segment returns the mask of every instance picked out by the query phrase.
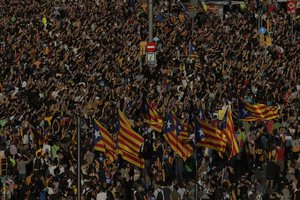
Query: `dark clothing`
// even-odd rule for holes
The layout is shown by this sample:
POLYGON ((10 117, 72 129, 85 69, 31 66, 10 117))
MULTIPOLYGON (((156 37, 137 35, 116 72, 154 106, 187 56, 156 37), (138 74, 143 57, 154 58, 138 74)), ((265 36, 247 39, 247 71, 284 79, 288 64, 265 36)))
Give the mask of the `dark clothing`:
POLYGON ((135 196, 136 198, 136 200, 143 200, 146 198, 143 198, 147 195, 146 194, 145 192, 136 192, 135 196))
POLYGON ((279 173, 278 169, 278 165, 273 161, 269 161, 267 164, 266 171, 266 179, 269 180, 274 180, 278 174, 279 173))

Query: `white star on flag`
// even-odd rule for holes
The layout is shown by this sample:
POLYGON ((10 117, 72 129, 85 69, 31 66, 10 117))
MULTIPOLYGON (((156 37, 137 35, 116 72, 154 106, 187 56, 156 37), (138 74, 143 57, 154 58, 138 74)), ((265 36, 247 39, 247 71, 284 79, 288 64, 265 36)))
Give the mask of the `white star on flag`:
POLYGON ((181 131, 182 129, 182 128, 179 124, 178 126, 178 130, 181 131))
POLYGON ((242 110, 243 114, 244 115, 248 115, 248 111, 245 109, 242 110))
POLYGON ((95 131, 94 135, 97 140, 100 136, 101 138, 99 131, 95 131))
POLYGON ((167 126, 168 129, 170 129, 172 124, 170 121, 168 121, 167 126))
POLYGON ((201 129, 198 131, 201 139, 202 138, 205 136, 203 131, 201 129))

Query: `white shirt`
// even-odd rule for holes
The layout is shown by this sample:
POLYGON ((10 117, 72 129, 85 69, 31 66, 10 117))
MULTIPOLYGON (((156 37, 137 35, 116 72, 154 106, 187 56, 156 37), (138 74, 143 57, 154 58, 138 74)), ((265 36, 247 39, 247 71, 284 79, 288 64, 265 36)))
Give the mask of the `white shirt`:
POLYGON ((54 166, 51 166, 48 168, 49 172, 52 176, 55 176, 54 171, 56 167, 57 166, 52 165, 54 166))
POLYGON ((183 199, 184 198, 185 190, 186 192, 185 188, 180 188, 176 191, 180 194, 181 199, 183 199))
POLYGON ((96 200, 106 200, 107 198, 107 196, 106 192, 101 192, 97 194, 96 200))
POLYGON ((47 150, 49 154, 51 151, 51 146, 48 144, 43 144, 43 149, 42 147, 43 152, 47 152, 47 150))
POLYGON ((164 194, 162 189, 157 188, 154 192, 154 196, 156 200, 159 193, 160 191, 162 193, 163 197, 164 200, 164 194))
POLYGON ((23 144, 28 144, 29 142, 29 138, 27 134, 26 133, 23 137, 23 141, 22 139, 23 144))
POLYGON ((54 190, 50 187, 47 187, 48 194, 50 195, 54 194, 54 190))

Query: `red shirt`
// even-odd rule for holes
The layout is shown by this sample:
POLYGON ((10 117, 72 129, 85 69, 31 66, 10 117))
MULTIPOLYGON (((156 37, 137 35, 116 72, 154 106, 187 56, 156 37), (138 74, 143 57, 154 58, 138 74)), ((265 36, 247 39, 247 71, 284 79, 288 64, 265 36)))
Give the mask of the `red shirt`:
POLYGON ((273 134, 273 130, 274 122, 273 120, 269 120, 267 123, 267 130, 269 134, 273 134))
POLYGON ((270 6, 269 4, 269 13, 272 13, 274 11, 275 7, 272 3, 270 6))
POLYGON ((285 148, 283 147, 281 147, 277 149, 277 159, 280 160, 284 160, 285 154, 285 148))
POLYGON ((249 81, 246 79, 244 82, 244 86, 247 88, 248 87, 249 81))

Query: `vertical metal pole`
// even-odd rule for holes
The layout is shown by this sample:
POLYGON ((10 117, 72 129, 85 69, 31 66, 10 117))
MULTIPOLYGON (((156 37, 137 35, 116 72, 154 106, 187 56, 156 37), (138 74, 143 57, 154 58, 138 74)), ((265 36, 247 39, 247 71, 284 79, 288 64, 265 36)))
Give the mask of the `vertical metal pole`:
POLYGON ((149 17, 148 21, 149 25, 149 42, 152 42, 153 40, 153 0, 149 0, 148 7, 149 13, 149 17))
POLYGON ((81 198, 81 153, 80 149, 81 151, 80 145, 81 147, 80 140, 81 142, 80 135, 80 118, 78 115, 77 122, 77 153, 78 151, 77 160, 77 197, 78 195, 77 199, 80 200, 81 198))
POLYGON ((294 41, 294 16, 290 17, 292 18, 292 41, 294 41))
POLYGON ((3 188, 3 200, 7 199, 6 198, 6 189, 5 180, 4 179, 6 178, 2 178, 2 180, 3 186, 2 184, 3 188))
POLYGON ((197 166, 198 168, 197 163, 197 146, 195 142, 194 152, 195 154, 195 168, 196 172, 195 170, 196 173, 195 178, 196 176, 195 181, 195 200, 198 200, 197 184, 198 178, 198 171, 197 166))

